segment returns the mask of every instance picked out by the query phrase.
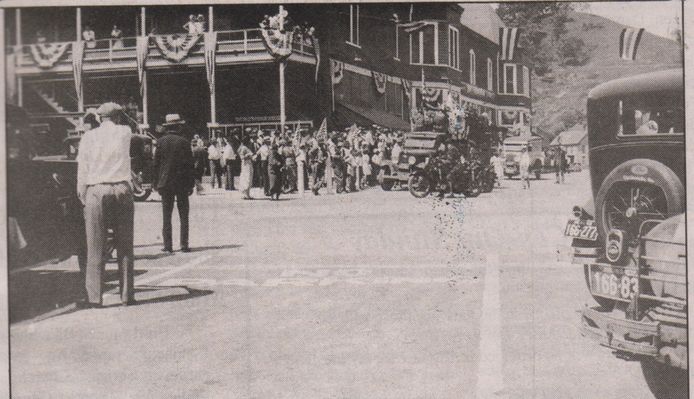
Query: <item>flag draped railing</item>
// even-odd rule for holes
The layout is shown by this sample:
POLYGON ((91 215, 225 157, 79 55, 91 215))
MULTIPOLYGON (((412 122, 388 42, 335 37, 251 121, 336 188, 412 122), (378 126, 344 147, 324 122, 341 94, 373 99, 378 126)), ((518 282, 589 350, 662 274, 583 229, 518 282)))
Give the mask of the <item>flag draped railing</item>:
POLYGON ((73 74, 78 103, 81 104, 83 100, 82 77, 83 66, 84 52, 84 41, 76 41, 72 43, 72 56, 73 74))
POLYGON ((178 63, 187 58, 191 49, 199 40, 201 35, 197 34, 193 35, 187 34, 171 34, 167 35, 153 35, 155 44, 163 56, 168 60, 178 63))
POLYGON ((47 69, 53 67, 58 60, 65 54, 70 43, 66 42, 67 43, 50 43, 48 44, 44 43, 34 44, 30 45, 30 52, 35 63, 41 68, 47 69))

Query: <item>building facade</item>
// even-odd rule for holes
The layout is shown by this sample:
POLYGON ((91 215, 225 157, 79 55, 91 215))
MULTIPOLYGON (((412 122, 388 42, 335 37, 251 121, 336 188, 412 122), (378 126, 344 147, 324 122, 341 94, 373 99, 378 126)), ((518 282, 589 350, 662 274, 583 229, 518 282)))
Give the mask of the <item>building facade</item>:
MULTIPOLYGON (((276 5, 218 5, 210 6, 81 7, 8 9, 5 13, 6 43, 8 50, 8 101, 25 107, 35 119, 66 130, 78 128, 83 111, 106 100, 129 105, 141 128, 153 130, 169 112, 180 113, 188 122, 192 133, 241 131, 245 125, 276 126, 280 119, 281 100, 279 63, 268 50, 259 25, 265 16, 279 13, 276 5), (181 34, 190 16, 203 19, 203 32, 214 32, 214 72, 210 75, 208 35, 192 39, 181 34), (83 41, 87 30, 94 31, 96 40, 80 49, 74 41, 83 41), (113 30, 121 30, 121 39, 111 38, 113 30)), ((316 126, 326 116, 333 128, 354 123, 375 123, 405 130, 422 99, 476 108, 501 127, 529 126, 531 69, 521 53, 512 62, 500 59, 499 29, 503 25, 489 4, 374 4, 286 5, 287 24, 305 24, 315 27, 315 40, 294 36, 292 54, 284 61, 284 106, 287 125, 316 126)))

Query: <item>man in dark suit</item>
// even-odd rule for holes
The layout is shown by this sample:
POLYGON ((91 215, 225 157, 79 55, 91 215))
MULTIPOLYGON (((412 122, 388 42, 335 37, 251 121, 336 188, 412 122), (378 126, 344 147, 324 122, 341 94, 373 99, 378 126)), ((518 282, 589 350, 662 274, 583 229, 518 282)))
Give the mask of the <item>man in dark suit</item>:
POLYGON ((190 143, 181 136, 182 128, 185 123, 178 114, 168 114, 164 125, 166 132, 157 142, 157 148, 154 158, 154 186, 162 197, 163 220, 163 235, 164 245, 162 252, 173 252, 172 241, 172 231, 171 218, 175 199, 179 214, 181 231, 180 242, 182 252, 189 252, 189 197, 192 193, 195 185, 194 174, 194 163, 190 143))

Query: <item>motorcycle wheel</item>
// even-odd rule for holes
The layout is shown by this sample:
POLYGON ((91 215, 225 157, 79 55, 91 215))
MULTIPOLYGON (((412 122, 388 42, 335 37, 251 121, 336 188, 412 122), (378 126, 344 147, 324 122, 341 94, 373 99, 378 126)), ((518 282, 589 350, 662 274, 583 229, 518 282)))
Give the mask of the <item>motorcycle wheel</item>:
POLYGON ((415 173, 408 178, 408 190, 414 197, 419 198, 424 198, 431 192, 432 186, 430 181, 424 174, 420 173, 415 173))

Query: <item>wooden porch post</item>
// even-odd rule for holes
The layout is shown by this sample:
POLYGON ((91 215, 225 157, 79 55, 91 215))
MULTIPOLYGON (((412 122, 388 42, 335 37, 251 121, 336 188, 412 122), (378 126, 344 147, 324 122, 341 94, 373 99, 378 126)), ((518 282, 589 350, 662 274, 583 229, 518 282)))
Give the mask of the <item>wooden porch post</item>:
MULTIPOLYGON (((147 78, 147 72, 145 69, 143 72, 143 79, 142 83, 143 87, 142 94, 142 104, 143 120, 143 124, 146 128, 149 126, 148 122, 149 118, 148 111, 148 101, 147 78)), ((140 14, 140 18, 141 36, 146 36, 146 8, 141 6, 140 14)))

